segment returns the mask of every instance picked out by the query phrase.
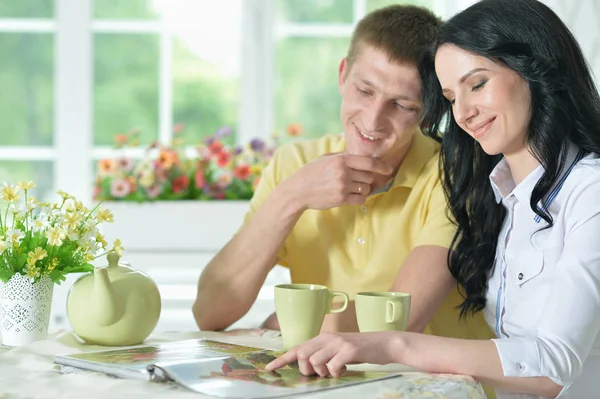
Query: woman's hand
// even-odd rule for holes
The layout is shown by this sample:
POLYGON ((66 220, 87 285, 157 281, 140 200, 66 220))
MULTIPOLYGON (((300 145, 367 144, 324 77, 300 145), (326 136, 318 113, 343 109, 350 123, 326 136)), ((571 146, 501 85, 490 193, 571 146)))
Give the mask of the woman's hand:
POLYGON ((293 348, 283 355, 273 361, 265 367, 270 371, 280 368, 297 360, 300 372, 307 376, 317 374, 322 377, 330 376, 338 377, 344 373, 347 364, 358 363, 383 364, 398 362, 402 346, 402 337, 400 332, 374 332, 370 333, 324 333, 300 345, 293 348))

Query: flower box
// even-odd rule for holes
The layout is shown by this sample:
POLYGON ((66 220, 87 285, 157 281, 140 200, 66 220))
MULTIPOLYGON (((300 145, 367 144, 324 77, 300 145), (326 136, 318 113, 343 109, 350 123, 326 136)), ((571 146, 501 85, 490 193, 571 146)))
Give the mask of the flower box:
MULTIPOLYGON (((107 201, 102 203, 102 207, 111 210, 114 216, 114 223, 105 226, 104 233, 109 241, 114 238, 120 238, 126 250, 126 254, 152 251, 187 252, 216 252, 230 239, 241 225, 245 214, 249 206, 249 201, 211 201, 163 201, 139 203, 131 202, 107 201)), ((145 265, 137 265, 138 269, 145 265)))

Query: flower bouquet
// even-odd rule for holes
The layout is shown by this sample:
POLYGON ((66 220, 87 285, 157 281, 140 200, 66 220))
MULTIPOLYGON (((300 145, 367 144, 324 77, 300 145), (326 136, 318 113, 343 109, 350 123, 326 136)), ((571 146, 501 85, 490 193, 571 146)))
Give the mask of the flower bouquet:
MULTIPOLYGON (((254 139, 246 145, 231 147, 224 143, 226 137, 233 131, 227 127, 222 127, 212 136, 207 138, 201 143, 194 146, 187 146, 182 136, 184 128, 182 124, 176 124, 173 130, 174 138, 167 146, 155 141, 146 149, 141 159, 137 159, 123 155, 113 159, 103 159, 98 162, 94 190, 94 200, 131 201, 143 202, 161 200, 246 200, 251 198, 264 168, 272 157, 278 144, 278 137, 274 136, 271 146, 261 139, 254 139)), ((116 148, 124 150, 138 145, 139 132, 134 131, 116 136, 116 148)), ((298 136, 303 129, 298 124, 289 126, 287 130, 289 136, 298 136)))
POLYGON ((112 251, 122 255, 123 247, 118 239, 109 250, 108 244, 97 228, 100 223, 113 221, 113 213, 98 206, 90 210, 74 197, 62 191, 58 191, 61 200, 53 204, 39 201, 29 193, 34 186, 33 182, 14 185, 4 184, 0 192, 0 199, 4 201, 0 206, 0 325, 3 343, 10 345, 22 344, 43 338, 47 332, 54 283, 60 284, 68 273, 91 272, 95 267, 89 262, 112 251))

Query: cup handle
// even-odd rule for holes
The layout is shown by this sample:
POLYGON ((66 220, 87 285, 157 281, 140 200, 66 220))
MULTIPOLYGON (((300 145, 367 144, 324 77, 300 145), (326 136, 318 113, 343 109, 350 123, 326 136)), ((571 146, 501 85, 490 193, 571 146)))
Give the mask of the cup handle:
POLYGON ((386 323, 394 323, 398 321, 402 318, 403 314, 403 304, 398 301, 386 301, 386 323))
POLYGON ((340 313, 346 310, 347 307, 349 302, 349 297, 346 293, 339 291, 330 291, 330 298, 329 309, 328 313, 340 313), (342 307, 338 308, 333 308, 332 304, 333 300, 336 296, 340 296, 344 298, 344 303, 342 307))

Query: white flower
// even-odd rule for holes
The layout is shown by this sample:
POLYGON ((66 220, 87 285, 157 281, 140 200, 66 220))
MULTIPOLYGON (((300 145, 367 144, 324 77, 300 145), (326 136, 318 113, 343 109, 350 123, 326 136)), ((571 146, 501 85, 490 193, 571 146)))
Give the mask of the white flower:
POLYGON ((33 221, 31 228, 34 233, 37 233, 43 231, 48 225, 47 221, 39 219, 37 219, 33 221))
POLYGON ((10 206, 10 211, 13 216, 14 220, 24 220, 26 216, 27 212, 24 204, 18 205, 20 206, 14 206, 16 205, 12 204, 10 206))
POLYGON ((77 245, 80 247, 84 247, 89 245, 89 243, 91 240, 91 238, 87 237, 85 236, 87 235, 82 235, 77 241, 77 245))
POLYGON ((68 212, 72 212, 76 210, 75 201, 71 198, 67 198, 69 199, 66 199, 63 206, 63 210, 67 211, 68 212))
POLYGON ((86 249, 87 249, 86 254, 89 255, 95 255, 98 251, 102 249, 100 243, 93 241, 95 242, 90 242, 86 249))
POLYGON ((7 240, 16 244, 20 243, 20 240, 25 236, 24 232, 18 229, 13 229, 9 228, 6 233, 6 238, 7 240))
POLYGON ((26 208, 28 212, 29 212, 33 210, 37 207, 38 203, 38 201, 35 197, 31 196, 30 195, 27 199, 26 208))
POLYGON ((60 246, 64 243, 62 241, 65 237, 65 233, 62 229, 55 227, 50 227, 46 233, 46 236, 48 240, 48 244, 52 246, 60 246))
POLYGON ((94 238, 98 232, 98 229, 97 229, 95 220, 91 219, 88 219, 84 224, 83 229, 84 233, 83 236, 85 237, 86 241, 89 241, 94 238))
POLYGON ((79 233, 78 229, 69 228, 67 234, 67 238, 72 241, 77 241, 79 238, 79 233))
POLYGON ((0 239, 0 255, 3 254, 8 247, 9 246, 8 243, 1 238, 0 239))

